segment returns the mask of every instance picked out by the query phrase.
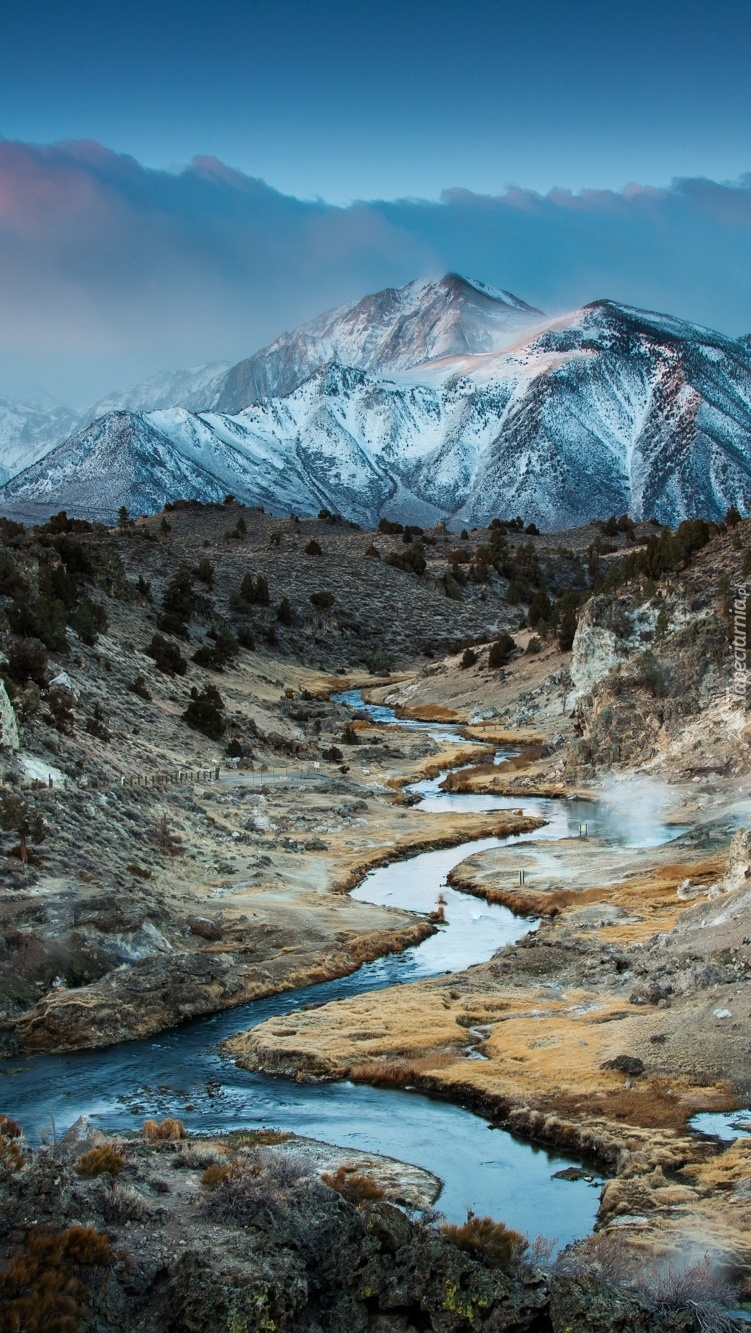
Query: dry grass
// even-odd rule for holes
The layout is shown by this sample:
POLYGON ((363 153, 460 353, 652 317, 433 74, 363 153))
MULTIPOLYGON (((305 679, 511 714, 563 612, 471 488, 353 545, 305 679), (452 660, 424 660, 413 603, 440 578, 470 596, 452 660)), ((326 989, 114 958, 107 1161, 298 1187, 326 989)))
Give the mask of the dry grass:
POLYGON ((441 1229, 444 1236, 459 1249, 486 1263, 490 1267, 506 1270, 521 1258, 529 1244, 521 1234, 489 1217, 478 1217, 470 1209, 465 1223, 461 1225, 445 1223, 441 1229))
POLYGON ((372 1060, 350 1065, 346 1076, 354 1082, 367 1083, 378 1086, 390 1086, 403 1087, 417 1082, 428 1074, 453 1064, 457 1056, 445 1053, 426 1055, 413 1059, 372 1060))
POLYGON ((76 1174, 85 1179, 91 1179, 107 1173, 113 1176, 119 1175, 125 1167, 125 1160, 122 1154, 110 1145, 93 1148, 78 1158, 75 1165, 76 1174))
POLYGON ((23 1246, 15 1251, 0 1274, 0 1333, 77 1333, 88 1314, 88 1298, 98 1270, 105 1270, 113 1264, 114 1256, 109 1240, 91 1227, 72 1226, 56 1233, 37 1226, 29 1231, 23 1246))
POLYGON ((349 1202, 357 1206, 365 1205, 383 1200, 386 1196, 385 1191, 372 1177, 343 1165, 332 1173, 324 1173, 321 1178, 323 1182, 349 1202))
POLYGON ((176 1141, 187 1138, 187 1133, 182 1121, 169 1117, 160 1123, 152 1119, 145 1120, 142 1130, 142 1137, 146 1142, 171 1141, 176 1141))
POLYGON ((217 1163, 213 1163, 204 1170, 200 1182, 202 1187, 208 1190, 214 1190, 223 1182, 229 1180, 232 1174, 232 1168, 228 1165, 221 1165, 217 1163))

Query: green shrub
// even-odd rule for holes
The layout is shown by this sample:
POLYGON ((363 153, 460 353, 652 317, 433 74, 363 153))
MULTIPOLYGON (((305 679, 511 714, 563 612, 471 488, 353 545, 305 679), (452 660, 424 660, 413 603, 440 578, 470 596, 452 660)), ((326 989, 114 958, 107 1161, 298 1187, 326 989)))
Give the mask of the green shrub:
POLYGON ((419 542, 413 542, 403 551, 390 553, 387 557, 388 564, 403 571, 420 577, 426 570, 426 562, 423 545, 419 542))
POLYGON ((41 596, 34 601, 14 601, 7 610, 9 624, 12 632, 22 637, 31 637, 40 640, 49 651, 65 652, 68 647, 66 634, 67 608, 64 602, 60 599, 41 596))
POLYGON ((294 617, 291 605, 289 600, 286 596, 282 598, 277 614, 277 618, 280 623, 286 626, 291 626, 294 622, 294 617))
POLYGON ((185 675, 187 670, 187 662, 180 652, 178 646, 157 633, 153 637, 150 644, 145 650, 146 655, 153 659, 158 670, 167 675, 185 675))
POLYGON ((22 688, 30 681, 43 689, 47 686, 48 657, 44 649, 38 644, 22 640, 12 642, 7 652, 7 660, 3 672, 4 677, 22 688))
POLYGON ((226 729, 227 722, 223 715, 225 706, 219 691, 212 685, 207 685, 200 693, 194 686, 191 690, 191 699, 182 715, 183 720, 193 729, 213 740, 219 740, 226 729))
POLYGON ((459 664, 462 669, 467 669, 476 665, 478 659, 478 655, 476 651, 469 647, 467 647, 463 653, 459 664))
POLYGON ((147 701, 151 701, 152 695, 148 688, 146 680, 143 674, 139 674, 133 681, 129 682, 127 688, 138 696, 147 701))
POLYGON ((214 574, 214 567, 210 560, 206 557, 202 557, 193 571, 193 576, 210 588, 213 586, 214 574))
POLYGON ((321 546, 315 539, 311 539, 305 547, 304 550, 306 555, 319 557, 323 554, 321 546))
POLYGON ((331 610, 335 602, 335 596, 331 592, 323 591, 310 594, 310 601, 316 610, 324 613, 331 610))
POLYGON ((575 635, 577 624, 577 618, 575 610, 570 605, 564 609, 560 619, 558 635, 558 644, 560 652, 567 652, 571 650, 575 635))
POLYGON ((506 665, 512 653, 516 647, 516 643, 512 636, 506 631, 503 631, 495 642, 490 647, 488 657, 488 665, 490 669, 497 669, 506 665))
POLYGON ((84 597, 76 608, 68 617, 68 623, 82 641, 89 646, 95 646, 100 633, 105 633, 108 627, 108 619, 105 608, 99 604, 95 603, 88 597, 84 597))

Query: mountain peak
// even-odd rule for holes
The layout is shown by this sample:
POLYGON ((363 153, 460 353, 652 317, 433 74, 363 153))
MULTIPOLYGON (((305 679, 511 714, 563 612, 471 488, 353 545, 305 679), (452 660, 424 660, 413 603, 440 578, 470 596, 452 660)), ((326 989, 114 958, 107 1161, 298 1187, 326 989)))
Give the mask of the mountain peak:
POLYGON ((499 350, 515 341, 527 329, 544 317, 543 313, 512 294, 450 271, 442 277, 418 279, 401 288, 386 288, 328 312, 297 329, 281 335, 273 344, 234 366, 227 376, 217 405, 220 412, 233 413, 273 397, 288 395, 320 366, 332 361, 382 375, 412 370, 422 364, 443 356, 499 350))

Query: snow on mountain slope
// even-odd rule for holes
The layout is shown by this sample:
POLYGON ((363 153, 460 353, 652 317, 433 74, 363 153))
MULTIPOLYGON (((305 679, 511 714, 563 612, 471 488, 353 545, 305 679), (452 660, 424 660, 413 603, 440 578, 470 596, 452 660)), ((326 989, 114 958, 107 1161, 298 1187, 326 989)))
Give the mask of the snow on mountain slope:
POLYGON ((65 407, 43 399, 25 403, 13 399, 0 397, 0 481, 4 481, 35 462, 68 437, 78 424, 78 415, 65 407))
POLYGON ((215 362, 183 370, 154 375, 128 389, 115 391, 99 401, 84 414, 81 424, 87 424, 112 411, 128 410, 135 412, 145 412, 174 407, 182 407, 192 411, 205 411, 216 406, 219 394, 230 365, 225 362, 215 362))
POLYGON ((1 489, 3 506, 44 499, 76 512, 156 509, 169 497, 221 499, 227 491, 276 513, 313 513, 325 505, 363 524, 373 525, 382 514, 425 524, 446 516, 459 526, 483 523, 495 515, 521 515, 549 529, 616 512, 674 523, 691 514, 720 517, 731 503, 751 513, 751 350, 740 342, 669 317, 602 301, 544 322, 503 350, 455 353, 431 360, 427 368, 397 371, 391 378, 334 362, 319 368, 287 396, 252 405, 236 415, 178 409, 107 415, 1 489))
POLYGON ((329 312, 291 332, 282 334, 274 343, 230 369, 216 403, 221 412, 236 413, 251 404, 290 393, 321 366, 332 361, 382 374, 409 369, 431 359, 453 353, 487 351, 503 347, 545 317, 542 313, 511 294, 450 273, 438 281, 416 281, 400 289, 386 289, 329 312))

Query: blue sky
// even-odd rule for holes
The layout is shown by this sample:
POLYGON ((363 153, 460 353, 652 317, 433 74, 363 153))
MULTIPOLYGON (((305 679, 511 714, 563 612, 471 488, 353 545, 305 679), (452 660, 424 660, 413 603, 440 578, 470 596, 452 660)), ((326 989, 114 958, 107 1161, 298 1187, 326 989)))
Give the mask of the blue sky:
POLYGON ((737 333, 751 329, 751 188, 742 178, 751 171, 751 7, 748 0, 639 0, 497 3, 340 3, 138 0, 120 8, 42 0, 35 6, 7 0, 3 11, 0 152, 0 392, 24 391, 37 384, 78 402, 142 374, 192 361, 240 357, 287 326, 367 290, 451 267, 466 271, 552 310, 605 295, 665 309, 737 333), (93 141, 106 147, 38 148, 70 141, 93 141))

